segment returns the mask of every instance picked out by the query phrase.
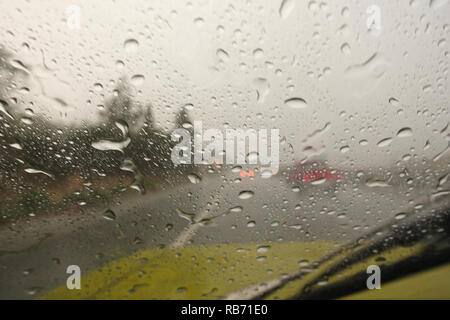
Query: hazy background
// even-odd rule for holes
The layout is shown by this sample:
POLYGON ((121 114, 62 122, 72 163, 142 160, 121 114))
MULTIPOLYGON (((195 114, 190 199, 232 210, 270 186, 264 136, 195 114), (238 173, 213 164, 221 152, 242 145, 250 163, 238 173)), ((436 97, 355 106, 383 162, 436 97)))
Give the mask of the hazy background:
POLYGON ((281 1, 56 1, 3 1, 0 5, 0 46, 12 54, 12 64, 17 68, 13 83, 3 95, 4 100, 16 98, 12 112, 19 114, 32 103, 34 112, 61 126, 74 126, 99 121, 101 109, 123 78, 133 85, 133 99, 143 106, 152 105, 157 125, 166 130, 172 129, 174 116, 181 106, 192 104, 189 113, 192 119, 204 121, 204 127, 230 128, 280 128, 284 143, 281 152, 282 161, 288 162, 318 153, 333 163, 343 165, 355 163, 359 166, 389 165, 409 154, 431 159, 447 148, 446 133, 442 131, 448 123, 448 43, 450 6, 444 1, 286 1, 283 7, 281 1), (81 23, 79 31, 68 28, 66 10, 71 4, 81 7, 81 23), (367 29, 367 8, 375 4, 380 8, 381 29, 367 29), (297 109, 284 104, 290 98, 302 98, 307 105, 297 109), (412 129, 412 136, 396 139, 396 132, 405 127, 412 129), (386 138, 394 138, 389 147, 379 148, 376 143, 386 138), (324 128, 324 132, 309 137, 324 128), (429 140, 429 149, 423 149, 429 140))

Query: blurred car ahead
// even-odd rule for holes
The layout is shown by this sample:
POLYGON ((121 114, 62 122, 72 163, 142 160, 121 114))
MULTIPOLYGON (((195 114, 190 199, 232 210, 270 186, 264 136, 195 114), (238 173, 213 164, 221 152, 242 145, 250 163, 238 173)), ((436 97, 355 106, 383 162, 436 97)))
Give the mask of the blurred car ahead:
POLYGON ((330 169, 324 161, 312 161, 303 163, 299 162, 289 171, 287 179, 290 183, 303 185, 304 186, 310 184, 315 185, 324 184, 328 186, 335 186, 338 182, 343 180, 342 175, 336 170, 330 169))

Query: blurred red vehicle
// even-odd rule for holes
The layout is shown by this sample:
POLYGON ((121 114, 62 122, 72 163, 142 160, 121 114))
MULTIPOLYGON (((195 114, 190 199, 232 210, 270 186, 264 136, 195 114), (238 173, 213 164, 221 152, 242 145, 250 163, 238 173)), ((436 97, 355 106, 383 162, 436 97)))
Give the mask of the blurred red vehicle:
POLYGON ((288 181, 294 183, 299 183, 297 182, 306 183, 319 184, 324 183, 333 184, 339 181, 344 179, 336 170, 329 169, 325 162, 321 161, 315 161, 313 162, 297 163, 289 172, 288 177, 288 181))

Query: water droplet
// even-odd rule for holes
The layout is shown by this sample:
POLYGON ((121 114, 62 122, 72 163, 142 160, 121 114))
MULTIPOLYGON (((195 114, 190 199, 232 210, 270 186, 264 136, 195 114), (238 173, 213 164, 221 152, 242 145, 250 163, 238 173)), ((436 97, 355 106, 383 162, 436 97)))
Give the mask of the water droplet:
POLYGON ((298 262, 298 265, 304 267, 302 266, 307 266, 309 263, 309 261, 305 259, 301 260, 298 262))
POLYGON ((6 101, 2 100, 0 100, 0 112, 4 113, 6 115, 11 119, 15 119, 14 118, 8 111, 8 103, 6 101))
POLYGON ((291 98, 285 101, 285 103, 288 107, 296 109, 302 109, 308 107, 308 106, 305 100, 301 98, 297 98, 291 98))
POLYGON ((23 117, 19 120, 22 120, 20 121, 26 124, 29 125, 33 124, 33 120, 31 118, 27 117, 23 117))
POLYGON ((429 6, 431 7, 429 8, 436 9, 446 4, 447 4, 448 0, 430 0, 429 6))
POLYGON ((242 212, 243 208, 242 206, 236 206, 232 208, 231 207, 230 212, 236 212, 234 213, 242 212))
POLYGON ((395 219, 398 220, 404 219, 406 216, 406 214, 404 213, 399 213, 395 215, 395 219))
POLYGON ((264 78, 257 78, 253 80, 253 85, 256 89, 257 97, 257 102, 262 103, 260 102, 264 102, 265 99, 268 94, 269 94, 270 90, 269 82, 264 78))
POLYGON ((341 52, 347 55, 349 55, 351 53, 351 49, 348 43, 344 43, 341 47, 341 52))
POLYGON ((396 98, 391 97, 389 100, 389 102, 392 106, 397 107, 398 107, 400 103, 399 102, 396 98))
POLYGON ((446 40, 444 39, 442 39, 438 41, 438 47, 440 48, 444 48, 446 45, 446 40))
POLYGON ((391 185, 387 182, 389 181, 373 179, 369 179, 366 181, 366 185, 369 187, 388 187, 391 185))
POLYGON ((201 182, 201 178, 197 175, 192 173, 188 175, 188 178, 191 183, 196 184, 200 183, 201 182))
POLYGON ((94 90, 98 92, 101 92, 103 89, 103 85, 100 83, 95 83, 94 86, 94 90))
POLYGON ((389 62, 382 54, 378 52, 374 54, 367 60, 361 63, 349 66, 345 71, 345 76, 348 80, 347 86, 352 89, 352 95, 359 97, 364 96, 375 90, 391 66, 389 62))
POLYGON ((244 199, 244 200, 252 198, 254 194, 254 192, 250 191, 243 191, 239 193, 239 197, 240 199, 244 199))
POLYGON ((342 219, 346 218, 346 214, 345 213, 341 213, 337 215, 337 218, 342 219))
POLYGON ((269 251, 270 247, 271 246, 260 246, 257 248, 257 252, 260 253, 265 253, 269 251))
POLYGON ((229 59, 229 55, 226 51, 222 49, 218 49, 216 52, 217 57, 223 61, 224 62, 228 61, 229 59))
POLYGON ((132 139, 128 138, 123 141, 117 142, 106 140, 102 140, 94 142, 90 145, 94 148, 98 150, 105 151, 114 151, 112 150, 123 152, 123 148, 124 149, 128 146, 132 139))
POLYGON ((441 187, 446 184, 449 179, 450 175, 450 173, 449 173, 442 176, 438 179, 438 187, 441 187))
POLYGON ((423 87, 423 91, 426 92, 430 92, 432 90, 432 86, 430 85, 426 85, 423 87))
POLYGON ((30 295, 35 295, 43 289, 40 287, 30 287, 32 288, 28 288, 26 291, 27 294, 30 295))
POLYGON ((184 108, 189 111, 193 110, 194 107, 192 103, 188 103, 184 105, 184 108))
POLYGON ((125 65, 123 61, 119 60, 117 61, 116 62, 116 66, 117 70, 121 70, 123 69, 125 65))
POLYGON ((104 219, 112 221, 116 219, 116 214, 111 210, 110 209, 106 210, 103 214, 103 217, 104 219))
POLYGON ((179 294, 185 293, 187 290, 187 288, 185 287, 180 287, 176 289, 176 293, 179 294))
POLYGON ((262 178, 267 179, 272 177, 273 173, 271 169, 263 169, 261 173, 262 178))
POLYGON ((43 174, 53 179, 55 179, 53 175, 44 171, 31 168, 27 168, 23 170, 26 172, 32 174, 43 174))
POLYGON ((326 177, 315 180, 310 183, 313 185, 318 185, 322 184, 326 182, 326 178, 324 178, 326 177))
POLYGON ((407 127, 400 129, 397 133, 397 137, 403 138, 405 137, 409 137, 413 135, 412 129, 408 127, 407 127))
POLYGON ((295 0, 282 0, 280 6, 279 10, 279 14, 281 18, 286 19, 290 14, 294 8, 295 6, 295 0))
POLYGON ((137 87, 142 85, 144 83, 145 79, 145 77, 144 76, 140 74, 136 74, 131 77, 131 83, 135 86, 137 87))
POLYGON ((432 201, 433 202, 442 197, 448 196, 450 194, 450 190, 443 190, 431 194, 430 197, 430 201, 432 201))
POLYGON ((232 168, 232 172, 234 173, 237 173, 242 171, 242 166, 235 166, 232 168))
POLYGON ((199 18, 194 19, 194 24, 198 27, 202 27, 204 23, 204 20, 203 19, 199 17, 199 18))
POLYGON ((349 151, 350 150, 349 146, 344 146, 340 148, 340 152, 345 153, 349 151))
POLYGON ((249 221, 247 224, 247 227, 252 228, 256 226, 256 222, 252 220, 253 221, 249 221))
POLYGON ((364 139, 363 139, 359 141, 359 143, 361 146, 365 146, 368 145, 368 141, 364 139))
POLYGON ((137 51, 139 46, 139 42, 137 40, 133 39, 129 39, 124 42, 124 47, 127 53, 132 53, 137 51))
POLYGON ((128 289, 128 294, 132 294, 136 293, 136 291, 140 289, 148 286, 148 284, 135 284, 129 291, 128 289))
POLYGON ((377 146, 383 148, 381 147, 386 147, 390 145, 392 141, 392 138, 387 138, 380 140, 377 144, 377 146))
POLYGON ((10 147, 20 150, 22 150, 22 146, 18 143, 13 143, 9 145, 11 146, 10 147))
POLYGON ((259 59, 263 57, 264 53, 262 49, 258 48, 259 49, 255 49, 253 52, 253 55, 255 59, 259 59))

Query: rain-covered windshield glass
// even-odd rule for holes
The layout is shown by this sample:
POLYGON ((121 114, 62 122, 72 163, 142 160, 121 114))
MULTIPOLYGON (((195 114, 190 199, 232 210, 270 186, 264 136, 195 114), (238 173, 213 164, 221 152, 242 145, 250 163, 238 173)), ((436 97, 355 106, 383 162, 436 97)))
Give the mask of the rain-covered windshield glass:
MULTIPOLYGON (((260 1, 87 1, 0 1, 0 265, 0 299, 68 298, 131 299, 184 299, 337 297, 366 289, 367 266, 380 267, 386 280, 449 262, 449 72, 449 4, 448 0, 374 1, 300 1, 292 0, 260 1)), ((441 293, 450 298, 450 285, 441 293)))

